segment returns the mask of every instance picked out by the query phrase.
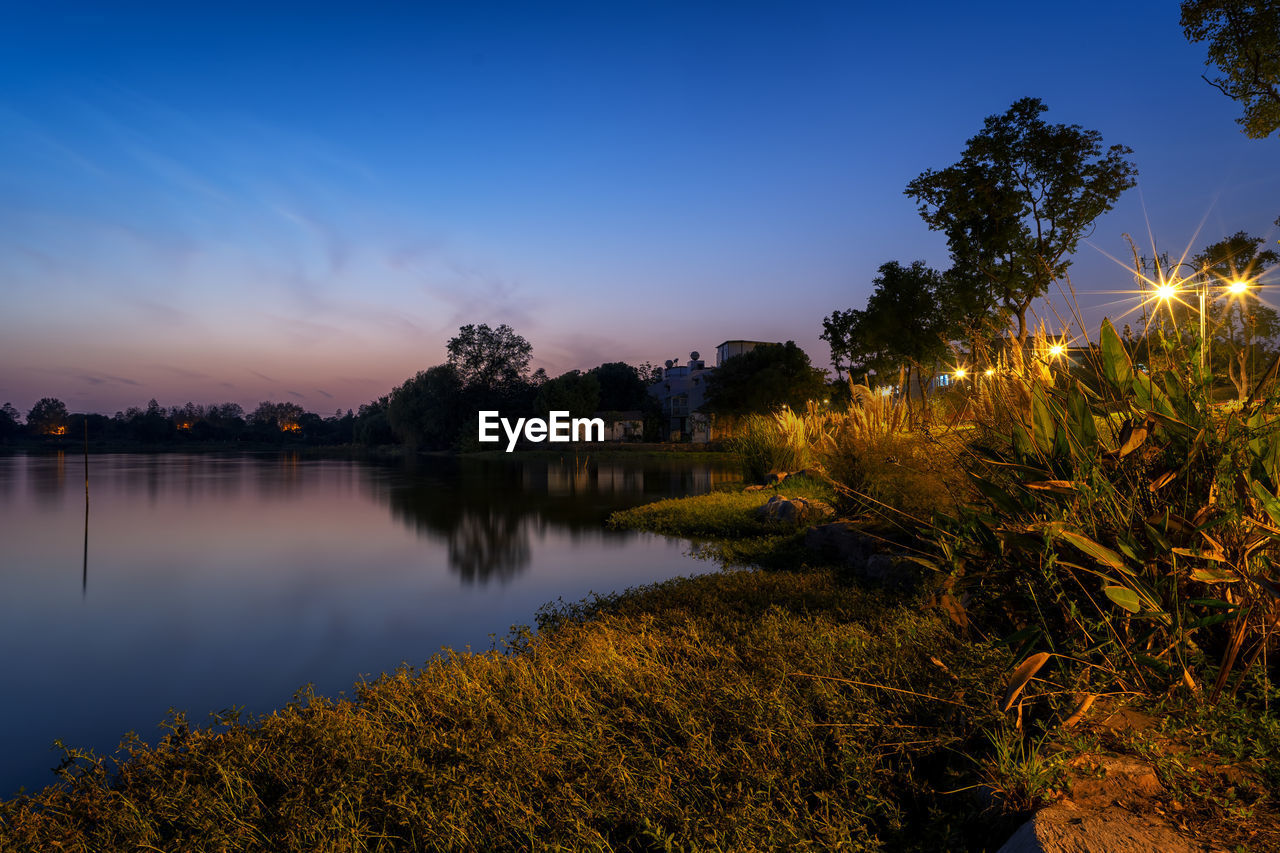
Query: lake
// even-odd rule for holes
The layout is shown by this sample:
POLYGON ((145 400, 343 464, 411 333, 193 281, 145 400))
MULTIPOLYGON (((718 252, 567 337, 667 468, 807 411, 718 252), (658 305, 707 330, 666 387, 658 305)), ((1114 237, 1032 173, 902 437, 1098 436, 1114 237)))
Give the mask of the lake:
POLYGON ((106 454, 89 456, 89 502, 86 523, 84 459, 70 454, 0 456, 0 647, 5 651, 3 702, 0 706, 0 797, 45 786, 60 756, 52 741, 109 754, 128 730, 154 744, 169 708, 185 710, 194 724, 234 705, 254 715, 282 706, 305 684, 331 697, 404 662, 419 665, 445 647, 487 650, 515 624, 532 624, 539 606, 562 597, 565 601, 715 568, 688 555, 687 543, 647 534, 605 530, 604 521, 612 511, 663 497, 702 493, 739 475, 732 464, 674 460, 504 460, 428 457, 387 464, 301 458, 291 454, 106 454))

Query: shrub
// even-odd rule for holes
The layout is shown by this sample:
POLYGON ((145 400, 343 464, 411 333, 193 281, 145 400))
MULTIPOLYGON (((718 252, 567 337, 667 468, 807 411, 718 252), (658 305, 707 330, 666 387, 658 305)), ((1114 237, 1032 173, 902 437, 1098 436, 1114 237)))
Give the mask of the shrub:
POLYGON ((1208 391, 1211 377, 1197 367, 1198 354, 1176 341, 1164 343, 1166 369, 1153 374, 1137 369, 1109 321, 1102 327, 1100 359, 1093 372, 1075 376, 1059 370, 1007 383, 1012 392, 992 399, 996 415, 1011 426, 1003 438, 994 432, 974 468, 984 506, 964 513, 947 534, 937 537, 939 564, 975 596, 975 605, 1001 621, 1023 649, 1048 648, 1088 692, 1110 690, 1157 692, 1179 683, 1198 693, 1202 677, 1214 678, 1213 698, 1223 690, 1236 670, 1247 669, 1273 649, 1280 588, 1275 556, 1280 550, 1280 415, 1276 414, 1275 366, 1242 408, 1213 407, 1208 391), (1070 659, 1088 666, 1065 666, 1070 659))
POLYGON ((821 457, 823 467, 839 488, 848 508, 867 512, 893 524, 910 523, 911 519, 927 521, 937 512, 954 514, 965 492, 964 473, 958 462, 955 449, 947 447, 940 440, 921 433, 897 433, 861 439, 852 431, 837 430, 835 436, 824 446, 821 457))
POLYGON ((729 442, 729 447, 741 460, 744 478, 750 481, 762 481, 769 473, 777 471, 793 472, 809 467, 812 461, 811 447, 818 441, 826 424, 827 416, 811 403, 803 414, 785 407, 767 415, 749 415, 740 424, 738 432, 729 442))
POLYGON ((958 498, 964 494, 963 471, 956 462, 955 441, 938 438, 927 432, 911 430, 910 412, 904 398, 874 393, 867 386, 851 385, 852 403, 846 413, 829 416, 815 448, 815 455, 850 509, 866 511, 897 524, 907 520, 903 516, 926 520, 936 512, 955 512, 958 498))

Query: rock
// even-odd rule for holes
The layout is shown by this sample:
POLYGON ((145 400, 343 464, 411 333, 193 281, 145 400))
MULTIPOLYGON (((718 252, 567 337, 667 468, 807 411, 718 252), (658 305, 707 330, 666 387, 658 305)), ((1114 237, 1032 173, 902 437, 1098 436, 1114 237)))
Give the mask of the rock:
POLYGON ((1148 800, 1165 793, 1153 768, 1149 763, 1129 757, 1084 754, 1072 759, 1069 765, 1073 775, 1071 786, 1072 800, 1077 806, 1083 808, 1119 805, 1139 808, 1148 800))
POLYGON ((920 571, 916 565, 899 554, 881 551, 883 544, 863 534, 856 524, 849 522, 833 522, 812 527, 806 534, 805 542, 806 547, 833 561, 849 566, 858 577, 871 582, 891 587, 910 587, 917 581, 920 571))
POLYGON ((1134 853, 1152 851, 1163 853, 1199 853, 1206 848, 1180 835, 1156 810, 1157 798, 1165 792, 1149 763, 1132 757, 1082 754, 1069 761, 1071 797, 1040 810, 1000 848, 999 853, 1134 853))
POLYGON ((812 527, 805 535, 805 546, 829 559, 848 565, 863 565, 869 555, 876 551, 876 543, 864 535, 856 524, 849 522, 833 522, 812 527))
POLYGON ((787 498, 781 495, 774 495, 769 501, 757 508, 756 515, 758 519, 771 523, 794 525, 831 516, 834 512, 831 507, 819 501, 812 501, 801 498, 787 498))
POLYGON ((866 579, 883 583, 889 580, 893 577, 897 560, 896 556, 888 553, 877 553, 869 555, 864 564, 863 573, 866 579))
POLYGON ((767 487, 759 484, 755 484, 753 485, 749 485, 744 488, 744 492, 749 492, 762 491, 767 487))
POLYGON ((999 849, 998 853, 1152 853, 1200 853, 1205 848, 1192 842, 1154 815, 1136 815, 1115 806, 1097 811, 1082 810, 1068 800, 1040 810, 999 849))

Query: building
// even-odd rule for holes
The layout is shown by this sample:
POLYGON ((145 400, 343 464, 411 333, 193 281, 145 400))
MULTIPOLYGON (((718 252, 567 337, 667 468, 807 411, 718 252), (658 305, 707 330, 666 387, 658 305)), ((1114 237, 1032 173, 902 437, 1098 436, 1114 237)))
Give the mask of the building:
POLYGON ((666 361, 657 382, 649 387, 649 393, 658 400, 661 406, 663 422, 663 441, 708 441, 710 436, 708 416, 696 411, 705 403, 706 378, 714 368, 707 368, 698 351, 693 351, 685 365, 677 365, 674 360, 666 361))
POLYGON ((731 340, 720 343, 717 347, 716 367, 720 366, 729 358, 746 353, 755 348, 770 342, 739 340, 731 340))
MULTIPOLYGON (((661 403, 663 422, 663 440, 707 443, 713 436, 712 415, 699 411, 706 401, 707 379, 716 367, 707 366, 695 350, 683 366, 669 359, 661 369, 658 381, 649 387, 649 393, 661 403)), ((728 340, 717 346, 716 368, 728 359, 770 342, 741 340, 728 340)))
POLYGON ((598 412, 594 415, 604 420, 604 440, 616 442, 638 442, 643 439, 644 423, 643 413, 637 410, 616 412, 598 412))

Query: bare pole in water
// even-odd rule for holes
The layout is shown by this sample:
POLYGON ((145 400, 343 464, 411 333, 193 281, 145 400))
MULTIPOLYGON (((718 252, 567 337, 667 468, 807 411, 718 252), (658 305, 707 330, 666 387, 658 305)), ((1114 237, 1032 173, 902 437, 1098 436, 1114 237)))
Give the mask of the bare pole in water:
POLYGON ((84 466, 85 488, 85 510, 82 570, 82 598, 87 596, 87 550, 88 528, 89 494, 88 442, 87 413, 84 417, 84 466))

